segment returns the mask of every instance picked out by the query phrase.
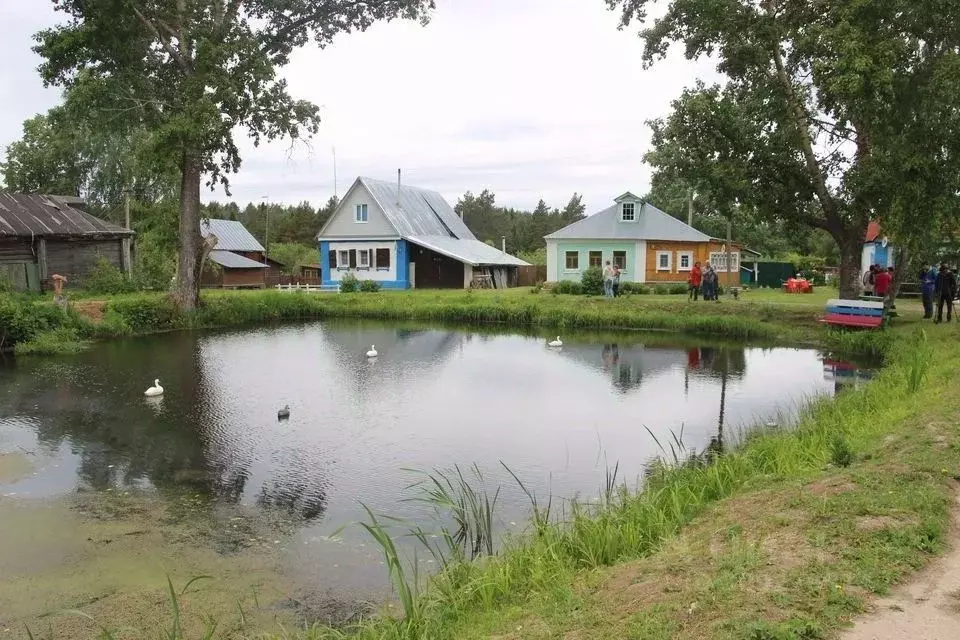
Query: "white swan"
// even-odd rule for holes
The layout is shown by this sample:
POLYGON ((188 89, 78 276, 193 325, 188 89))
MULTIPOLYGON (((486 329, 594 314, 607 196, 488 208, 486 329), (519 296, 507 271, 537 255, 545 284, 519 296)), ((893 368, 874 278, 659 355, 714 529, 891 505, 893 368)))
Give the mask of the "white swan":
POLYGON ((563 346, 563 342, 561 341, 559 336, 557 336, 555 340, 550 341, 548 344, 549 347, 561 347, 563 346))
POLYGON ((148 397, 153 397, 162 395, 164 392, 164 390, 160 383, 159 379, 155 379, 154 386, 150 387, 145 391, 144 395, 148 397))
POLYGON ((369 358, 374 358, 378 356, 378 353, 375 348, 375 345, 371 345, 371 349, 365 355, 369 358))

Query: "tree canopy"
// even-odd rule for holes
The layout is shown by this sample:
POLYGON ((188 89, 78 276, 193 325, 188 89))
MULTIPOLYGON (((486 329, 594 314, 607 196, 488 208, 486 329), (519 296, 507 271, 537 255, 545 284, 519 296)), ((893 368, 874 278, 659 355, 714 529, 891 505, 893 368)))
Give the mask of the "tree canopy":
POLYGON ((35 51, 45 59, 39 69, 45 83, 65 87, 73 112, 86 115, 89 127, 114 132, 146 131, 154 160, 178 167, 181 177, 177 298, 183 308, 194 308, 198 299, 199 276, 206 249, 199 233, 200 183, 218 181, 228 188, 228 174, 237 170, 241 160, 235 136, 240 127, 257 144, 264 140, 307 137, 317 130, 320 115, 317 105, 293 97, 277 71, 289 62, 291 52, 311 41, 326 47, 338 34, 365 29, 377 21, 404 18, 425 20, 434 0, 145 0, 51 0, 67 21, 37 34, 35 51))
POLYGON ((763 220, 787 222, 825 230, 837 242, 841 259, 841 294, 855 296, 859 277, 859 251, 869 219, 876 217, 905 236, 910 233, 909 219, 921 213, 928 228, 941 225, 934 216, 949 215, 957 197, 960 142, 955 98, 958 87, 960 33, 954 27, 960 19, 960 5, 931 0, 670 0, 607 0, 608 7, 621 10, 621 27, 641 21, 647 66, 663 58, 672 43, 681 43, 688 58, 713 57, 725 79, 721 84, 693 86, 675 101, 670 117, 652 122, 654 149, 648 158, 657 171, 677 176, 694 186, 722 216, 744 207, 763 220), (655 4, 665 4, 666 12, 654 20, 647 15, 655 4), (925 203, 939 203, 932 211, 925 203))

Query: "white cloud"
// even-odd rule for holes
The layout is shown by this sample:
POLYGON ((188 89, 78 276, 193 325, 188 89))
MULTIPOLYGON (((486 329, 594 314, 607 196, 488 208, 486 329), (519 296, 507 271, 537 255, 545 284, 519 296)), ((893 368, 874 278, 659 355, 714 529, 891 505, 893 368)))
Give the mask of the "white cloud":
MULTIPOLYGON (((670 101, 699 76, 713 76, 709 65, 673 57, 646 71, 641 66, 642 47, 635 30, 617 31, 618 14, 606 11, 603 0, 441 0, 428 27, 403 22, 378 24, 365 33, 344 34, 327 50, 310 47, 297 52, 284 72, 294 95, 323 105, 324 125, 308 146, 281 141, 256 147, 242 140, 243 168, 231 179, 233 199, 258 201, 264 194, 274 201, 323 201, 333 193, 332 147, 336 147, 339 193, 343 193, 358 174, 394 179, 398 167, 403 169, 405 182, 439 190, 453 202, 466 190, 492 189, 502 205, 532 208, 540 197, 560 208, 574 191, 583 192, 590 211, 600 209, 623 190, 646 191, 650 173, 641 160, 650 143, 646 120, 667 113, 670 101)), ((44 107, 34 99, 9 112, 0 139, 14 139, 19 130, 10 126, 44 107)), ((17 29, 37 29, 36 18, 49 20, 49 11, 25 18, 17 29)), ((19 79, 33 90, 41 84, 34 74, 32 80, 19 79)), ((1 81, 4 93, 10 89, 6 76, 1 81)), ((222 191, 204 197, 224 199, 222 191)), ((35 93, 49 102, 49 93, 35 93)))

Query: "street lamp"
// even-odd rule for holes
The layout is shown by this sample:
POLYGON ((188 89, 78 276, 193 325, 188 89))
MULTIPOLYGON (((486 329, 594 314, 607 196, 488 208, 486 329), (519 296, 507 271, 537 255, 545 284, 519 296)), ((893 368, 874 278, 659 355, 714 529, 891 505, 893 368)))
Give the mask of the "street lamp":
POLYGON ((264 207, 265 219, 265 249, 264 256, 266 259, 269 249, 269 207, 267 202, 268 196, 264 194, 261 198, 264 207))

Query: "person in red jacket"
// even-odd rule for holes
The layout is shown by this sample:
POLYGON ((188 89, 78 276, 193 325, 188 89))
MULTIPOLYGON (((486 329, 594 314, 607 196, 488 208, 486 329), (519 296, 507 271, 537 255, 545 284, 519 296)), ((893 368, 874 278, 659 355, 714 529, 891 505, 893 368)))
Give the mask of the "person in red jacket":
POLYGON ((689 293, 689 300, 696 301, 698 300, 699 293, 702 282, 702 271, 699 262, 696 262, 691 271, 688 279, 689 293))
POLYGON ((889 270, 880 268, 876 273, 874 281, 874 292, 876 296, 882 297, 886 297, 891 285, 893 276, 892 272, 892 268, 889 270))

